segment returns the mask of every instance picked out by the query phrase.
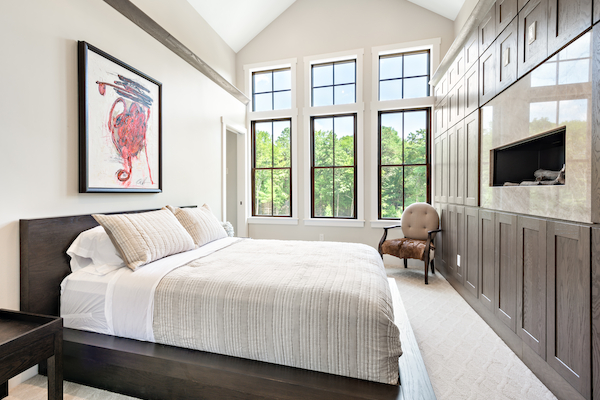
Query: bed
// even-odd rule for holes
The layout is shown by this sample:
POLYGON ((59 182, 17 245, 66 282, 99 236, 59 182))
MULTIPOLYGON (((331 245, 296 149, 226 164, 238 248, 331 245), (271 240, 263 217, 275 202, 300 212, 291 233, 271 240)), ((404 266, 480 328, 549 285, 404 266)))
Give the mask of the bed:
MULTIPOLYGON (((435 398, 413 334, 396 289, 392 291, 396 323, 400 327, 403 355, 399 361, 400 385, 391 385, 265 362, 178 347, 71 329, 64 329, 65 379, 80 383, 142 398, 262 398, 431 399, 435 398)), ((64 252, 79 233, 98 224, 90 215, 20 221, 21 235, 21 310, 41 314, 58 315, 60 282, 70 273, 69 260, 64 252)))

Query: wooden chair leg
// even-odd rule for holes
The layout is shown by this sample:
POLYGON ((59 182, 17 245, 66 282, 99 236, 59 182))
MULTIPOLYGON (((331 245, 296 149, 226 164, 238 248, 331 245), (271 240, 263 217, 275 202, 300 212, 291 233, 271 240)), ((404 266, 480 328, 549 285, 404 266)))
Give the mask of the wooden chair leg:
POLYGON ((424 261, 425 269, 424 267, 425 275, 425 283, 427 286, 428 282, 428 273, 429 269, 428 260, 426 260, 424 261))
POLYGON ((404 264, 404 268, 407 268, 407 260, 405 257, 403 260, 404 264))

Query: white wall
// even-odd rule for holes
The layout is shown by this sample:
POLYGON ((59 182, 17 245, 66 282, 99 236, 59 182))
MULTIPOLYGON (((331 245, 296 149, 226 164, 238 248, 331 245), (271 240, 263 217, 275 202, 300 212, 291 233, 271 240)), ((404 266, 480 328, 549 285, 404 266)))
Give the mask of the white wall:
POLYGON ((299 203, 299 225, 249 225, 249 235, 254 238, 269 238, 318 240, 320 232, 324 234, 325 240, 361 242, 376 247, 383 232, 381 228, 371 228, 368 221, 377 219, 377 215, 371 215, 371 202, 376 201, 376 193, 372 193, 370 184, 371 170, 371 136, 378 133, 371 131, 371 114, 370 110, 372 73, 371 60, 371 47, 410 42, 433 38, 441 38, 441 59, 454 39, 454 26, 452 21, 404 0, 298 0, 237 54, 237 77, 238 87, 242 88, 244 80, 244 65, 284 59, 297 58, 297 70, 296 77, 297 87, 296 100, 299 111, 297 128, 295 133, 298 137, 298 170, 293 172, 298 174, 298 188, 293 188, 298 194, 296 199, 299 203), (304 187, 304 176, 309 157, 304 151, 305 129, 302 110, 306 84, 303 57, 364 48, 363 99, 365 104, 364 121, 364 160, 365 194, 358 193, 359 200, 364 202, 365 228, 349 228, 304 226, 303 219, 310 216, 304 215, 304 192, 309 189, 304 187))
MULTIPOLYGON (((220 215, 220 152, 221 116, 235 124, 244 125, 246 107, 101 0, 29 0, 25 1, 0 1, 0 77, 0 205, 0 308, 19 309, 19 219, 37 218, 125 210, 156 208, 169 204, 210 204, 216 215, 220 215), (163 194, 78 194, 78 131, 77 40, 84 40, 163 83, 163 194)), ((185 0, 135 0, 137 4, 156 21, 232 82, 235 76, 235 54, 185 0)))
POLYGON ((457 37, 460 32, 477 4, 479 0, 466 0, 454 21, 454 37, 457 37))

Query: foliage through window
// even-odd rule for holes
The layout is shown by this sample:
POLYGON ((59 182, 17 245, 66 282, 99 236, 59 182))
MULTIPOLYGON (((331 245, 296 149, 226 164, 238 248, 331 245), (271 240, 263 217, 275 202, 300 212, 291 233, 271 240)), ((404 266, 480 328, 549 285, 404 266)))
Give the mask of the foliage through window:
POLYGON ((318 64, 312 65, 312 107, 356 103, 356 60, 318 64))
POLYGON ((285 109, 291 109, 291 68, 254 72, 252 75, 253 111, 257 112, 262 111, 267 111, 285 109))
POLYGON ((283 119, 282 120, 252 121, 252 203, 253 216, 291 217, 291 119, 283 119))
POLYGON ((430 64, 429 60, 430 56, 429 50, 380 56, 379 61, 379 101, 402 99, 426 97, 429 96, 430 64))
POLYGON ((313 117, 311 121, 311 136, 312 158, 311 174, 312 186, 312 218, 356 218, 356 130, 356 114, 319 117, 313 117))
POLYGON ((429 158, 428 153, 429 143, 429 109, 423 110, 408 110, 379 113, 379 169, 378 173, 379 183, 379 219, 399 219, 406 207, 416 202, 425 202, 429 200, 429 158))

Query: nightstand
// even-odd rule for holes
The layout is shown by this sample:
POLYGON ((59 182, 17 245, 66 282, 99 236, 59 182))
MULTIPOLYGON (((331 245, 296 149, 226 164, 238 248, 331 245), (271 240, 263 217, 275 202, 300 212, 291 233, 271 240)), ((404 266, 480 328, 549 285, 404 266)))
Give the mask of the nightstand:
POLYGON ((8 380, 41 362, 47 359, 48 371, 48 400, 54 400, 63 399, 62 343, 62 336, 63 322, 61 318, 0 309, 0 400, 8 395, 8 380))

